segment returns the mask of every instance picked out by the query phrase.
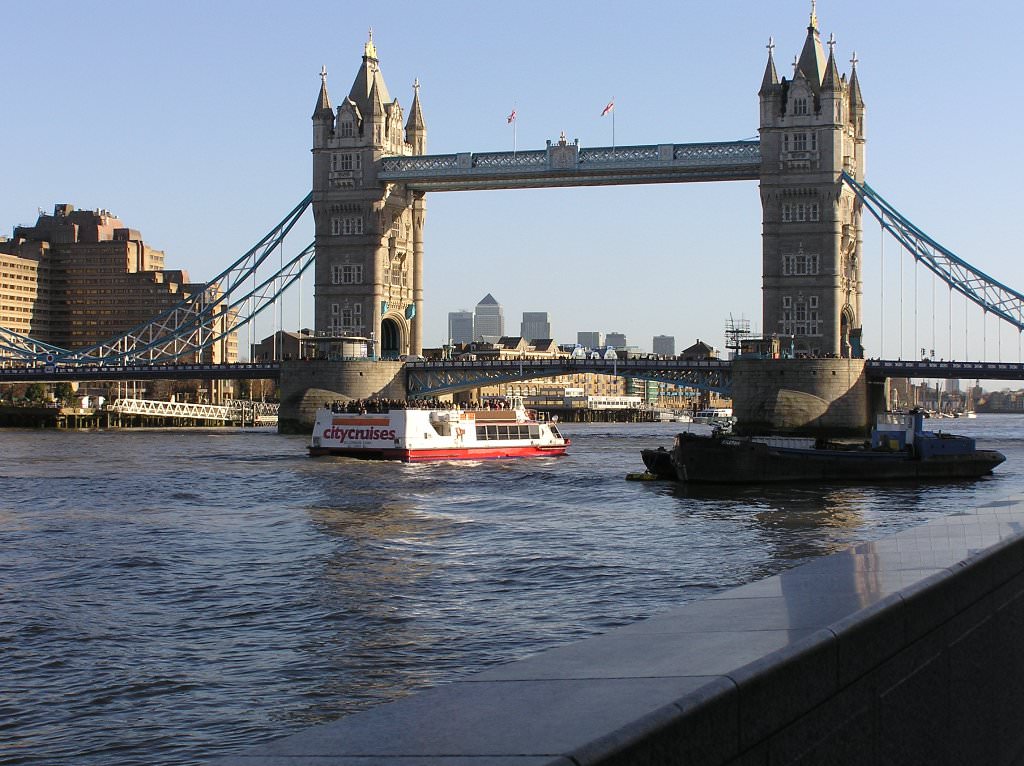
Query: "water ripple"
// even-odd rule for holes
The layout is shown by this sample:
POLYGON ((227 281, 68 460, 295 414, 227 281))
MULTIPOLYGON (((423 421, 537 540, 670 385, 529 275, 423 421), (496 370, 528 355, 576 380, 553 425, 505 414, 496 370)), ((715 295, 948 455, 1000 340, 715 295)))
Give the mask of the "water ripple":
POLYGON ((1022 417, 957 422, 957 430, 975 430, 1012 458, 992 480, 954 485, 713 490, 623 481, 624 474, 641 469, 639 449, 670 442, 677 425, 565 425, 575 445, 562 459, 406 465, 304 457, 304 439, 263 432, 163 430, 116 432, 0 431, 0 679, 0 764, 193 764, 571 640, 599 633, 849 545, 979 503, 1003 498, 1024 489, 1022 417))

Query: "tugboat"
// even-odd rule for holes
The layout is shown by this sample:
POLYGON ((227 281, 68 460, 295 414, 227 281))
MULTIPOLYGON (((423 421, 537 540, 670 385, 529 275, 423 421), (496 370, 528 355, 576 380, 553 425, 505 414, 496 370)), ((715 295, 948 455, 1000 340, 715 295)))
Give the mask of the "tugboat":
POLYGON ((564 454, 571 442, 560 434, 556 422, 540 422, 535 413, 526 409, 520 397, 513 397, 508 408, 464 410, 460 408, 442 409, 390 408, 382 412, 336 412, 326 407, 318 410, 309 447, 310 456, 338 455, 358 458, 410 462, 556 456, 564 454))
POLYGON ((823 481, 865 482, 906 479, 947 479, 976 478, 988 474, 1006 459, 1002 453, 992 450, 977 450, 974 438, 924 431, 922 412, 892 413, 879 416, 869 444, 853 445, 793 437, 740 437, 719 433, 708 436, 680 432, 671 449, 642 450, 642 457, 649 472, 659 478, 691 483, 753 484, 774 482, 823 481))

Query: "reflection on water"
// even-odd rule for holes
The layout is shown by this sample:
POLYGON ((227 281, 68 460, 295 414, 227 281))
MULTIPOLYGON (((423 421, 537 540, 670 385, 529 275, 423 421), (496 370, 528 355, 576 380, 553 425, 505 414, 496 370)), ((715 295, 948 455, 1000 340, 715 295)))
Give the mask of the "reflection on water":
MULTIPOLYGON (((565 426, 574 444, 566 458, 417 465, 306 458, 303 438, 230 431, 0 432, 0 678, 0 763, 175 764, 201 761, 499 663, 632 621, 928 519, 1022 491, 1024 443, 1018 433, 1024 417, 982 418, 952 424, 1010 457, 994 477, 977 482, 937 485, 704 488, 623 480, 641 467, 640 449, 672 442, 674 424, 565 426)), ((861 558, 850 573, 866 595, 879 588, 869 561, 861 558)))

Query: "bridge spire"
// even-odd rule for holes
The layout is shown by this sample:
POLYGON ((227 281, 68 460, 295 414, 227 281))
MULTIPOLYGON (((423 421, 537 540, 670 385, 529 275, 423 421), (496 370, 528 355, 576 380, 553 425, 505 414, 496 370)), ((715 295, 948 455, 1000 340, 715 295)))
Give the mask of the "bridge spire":
POLYGON ((779 81, 773 58, 773 52, 775 45, 771 36, 766 47, 768 50, 768 58, 759 94, 763 96, 770 92, 772 87, 779 84, 779 81))
POLYGON ((333 111, 328 94, 327 85, 327 71, 326 66, 323 66, 320 73, 322 82, 316 106, 312 117, 314 120, 321 119, 328 119, 333 118, 333 111))
POLYGON ((405 127, 406 133, 406 142, 412 145, 414 154, 425 154, 426 130, 419 95, 420 84, 417 77, 413 84, 414 98, 410 110, 410 114, 405 127))
POLYGON ((373 42, 371 29, 369 39, 364 48, 364 54, 362 58, 362 64, 353 83, 349 96, 364 116, 372 110, 371 91, 376 87, 379 99, 385 104, 390 103, 391 99, 379 67, 376 49, 373 42))
POLYGON ((864 105, 857 75, 856 64, 859 62, 854 51, 850 59, 851 66, 851 74, 849 83, 850 103, 851 112, 857 109, 863 110, 864 105))
POLYGON ((821 87, 821 91, 833 91, 839 89, 841 80, 837 65, 834 56, 835 40, 834 35, 830 35, 828 43, 829 47, 829 54, 821 87))
POLYGON ((806 77, 815 93, 820 89, 825 70, 826 61, 819 32, 814 0, 812 0, 811 16, 804 45, 798 60, 797 68, 806 77))

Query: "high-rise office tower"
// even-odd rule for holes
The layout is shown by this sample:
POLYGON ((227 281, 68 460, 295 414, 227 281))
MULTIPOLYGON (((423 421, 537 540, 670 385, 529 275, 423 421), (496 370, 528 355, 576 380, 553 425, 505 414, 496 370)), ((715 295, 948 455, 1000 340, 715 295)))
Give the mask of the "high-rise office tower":
POLYGON ((625 349, 627 345, 627 342, 625 334, 617 332, 609 332, 606 336, 606 345, 611 348, 620 349, 625 349))
POLYGON ((504 335, 504 326, 503 309, 489 292, 475 307, 474 318, 474 339, 496 340, 504 335))
POLYGON ((465 310, 448 313, 448 339, 451 343, 458 344, 466 344, 471 343, 474 339, 474 317, 473 312, 465 310))
POLYGON ((523 338, 529 341, 551 338, 551 329, 548 312, 523 312, 520 333, 523 338))
POLYGON ((675 356, 675 341, 674 336, 659 335, 653 337, 652 346, 652 353, 660 355, 675 356))

